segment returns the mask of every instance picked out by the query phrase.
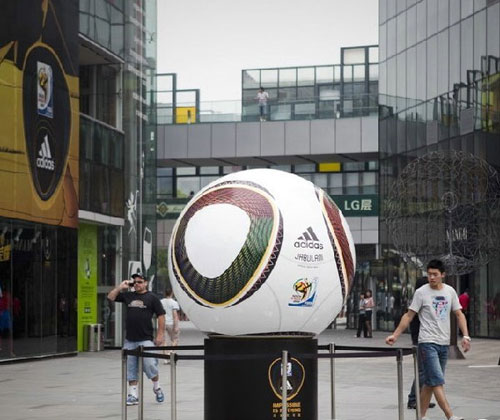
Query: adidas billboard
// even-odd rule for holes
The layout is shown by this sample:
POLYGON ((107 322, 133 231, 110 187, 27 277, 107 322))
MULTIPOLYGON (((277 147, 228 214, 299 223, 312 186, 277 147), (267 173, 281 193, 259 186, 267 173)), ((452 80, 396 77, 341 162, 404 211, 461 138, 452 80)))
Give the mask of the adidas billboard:
POLYGON ((70 141, 71 113, 69 88, 62 68, 58 59, 51 50, 42 46, 38 46, 30 51, 27 57, 23 78, 23 104, 26 148, 34 187, 40 198, 45 202, 51 198, 60 184, 67 164, 70 141))
POLYGON ((74 228, 78 227, 79 151, 79 75, 78 0, 61 0, 47 1, 18 0, 14 1, 0 1, 0 80, 0 101, 5 112, 0 112, 0 149, 3 157, 0 184, 6 186, 0 210, 0 216, 40 223, 74 228))
POLYGON ((323 244, 319 240, 313 230, 311 226, 306 229, 306 231, 302 235, 298 237, 294 244, 294 248, 310 249, 314 249, 319 250, 323 249, 323 244))

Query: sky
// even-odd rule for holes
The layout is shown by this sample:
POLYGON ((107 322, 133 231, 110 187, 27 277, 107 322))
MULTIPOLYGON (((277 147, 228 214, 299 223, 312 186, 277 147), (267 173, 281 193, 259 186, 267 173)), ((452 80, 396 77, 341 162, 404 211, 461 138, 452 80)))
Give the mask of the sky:
POLYGON ((241 100, 241 69, 330 64, 340 64, 340 47, 378 44, 378 0, 194 0, 183 2, 176 0, 158 0, 158 56, 157 73, 177 73, 177 84, 180 89, 201 89, 201 101, 241 100))

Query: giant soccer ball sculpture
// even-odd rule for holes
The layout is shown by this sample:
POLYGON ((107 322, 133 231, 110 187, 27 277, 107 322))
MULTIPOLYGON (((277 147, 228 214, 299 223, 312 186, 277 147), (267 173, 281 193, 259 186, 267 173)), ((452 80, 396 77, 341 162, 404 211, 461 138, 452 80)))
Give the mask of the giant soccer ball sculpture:
POLYGON ((270 169, 256 169, 231 174, 214 181, 194 196, 180 215, 173 229, 169 249, 169 272, 174 291, 184 311, 198 328, 205 332, 233 335, 277 333, 319 333, 327 327, 341 310, 353 280, 355 268, 355 249, 348 225, 340 210, 325 192, 308 181, 292 174, 270 169))

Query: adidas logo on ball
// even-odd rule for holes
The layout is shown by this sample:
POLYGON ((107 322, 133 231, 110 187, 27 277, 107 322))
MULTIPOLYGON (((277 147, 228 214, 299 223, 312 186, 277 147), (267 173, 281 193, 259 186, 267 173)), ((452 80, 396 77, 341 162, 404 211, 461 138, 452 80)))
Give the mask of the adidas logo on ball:
POLYGON ((298 240, 294 242, 294 248, 300 248, 319 249, 319 250, 323 249, 323 244, 319 240, 313 230, 312 227, 308 227, 306 231, 300 236, 296 239, 298 240))

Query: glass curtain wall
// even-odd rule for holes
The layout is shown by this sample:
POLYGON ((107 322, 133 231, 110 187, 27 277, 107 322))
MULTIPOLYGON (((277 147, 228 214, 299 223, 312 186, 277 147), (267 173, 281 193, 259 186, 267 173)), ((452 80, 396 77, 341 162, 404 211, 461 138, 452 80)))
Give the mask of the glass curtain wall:
MULTIPOLYGON (((312 164, 268 166, 262 166, 268 168, 281 170, 294 173, 312 182, 323 189, 331 195, 351 195, 378 194, 378 162, 373 161, 357 162, 336 163, 331 167, 323 168, 321 164, 312 164)), ((185 199, 195 194, 205 186, 226 174, 252 168, 247 166, 224 166, 220 167, 199 167, 157 168, 157 196, 159 201, 173 199, 185 199)))
POLYGON ((124 28, 123 24, 124 20, 123 14, 125 0, 81 0, 79 3, 79 32, 120 57, 124 55, 124 28))
POLYGON ((125 147, 124 151, 125 169, 124 204, 126 211, 126 221, 123 238, 123 274, 128 276, 130 267, 137 267, 152 280, 155 271, 152 245, 156 234, 156 217, 155 213, 156 193, 156 106, 150 106, 155 99, 151 95, 151 91, 156 90, 154 79, 156 67, 156 0, 130 0, 125 3, 125 47, 123 123, 123 130, 125 134, 125 147))
POLYGON ((0 359, 5 359, 76 352, 77 287, 75 275, 77 260, 77 230, 14 220, 2 219, 0 223, 0 267, 2 274, 0 281, 0 359))
MULTIPOLYGON (((499 108, 500 6, 498 1, 484 1, 446 0, 437 2, 428 0, 410 1, 404 6, 392 1, 379 0, 380 110, 379 140, 380 148, 380 201, 384 203, 394 187, 394 182, 410 162, 431 152, 451 150, 465 152, 485 161, 496 170, 500 169, 500 150, 497 146, 499 130, 499 108)), ((381 315, 387 329, 392 329, 406 309, 413 293, 416 279, 424 273, 426 260, 416 265, 401 257, 388 230, 386 207, 381 207, 380 237, 384 264, 377 274, 377 295, 388 296, 381 315)), ((469 288, 471 299, 469 326, 472 335, 490 337, 500 337, 500 302, 497 284, 499 259, 494 257, 488 264, 456 279, 457 293, 469 288)), ((406 235, 409 242, 419 243, 427 238, 413 237, 416 233, 409 230, 406 235)), ((443 191, 446 186, 438 182, 438 188, 443 191)))
POLYGON ((341 64, 333 65, 242 70, 242 121, 257 121, 260 115, 259 106, 256 97, 259 88, 262 87, 269 95, 267 111, 267 119, 276 120, 329 118, 339 118, 368 115, 377 113, 378 73, 378 46, 361 46, 363 47, 341 48, 341 64))

